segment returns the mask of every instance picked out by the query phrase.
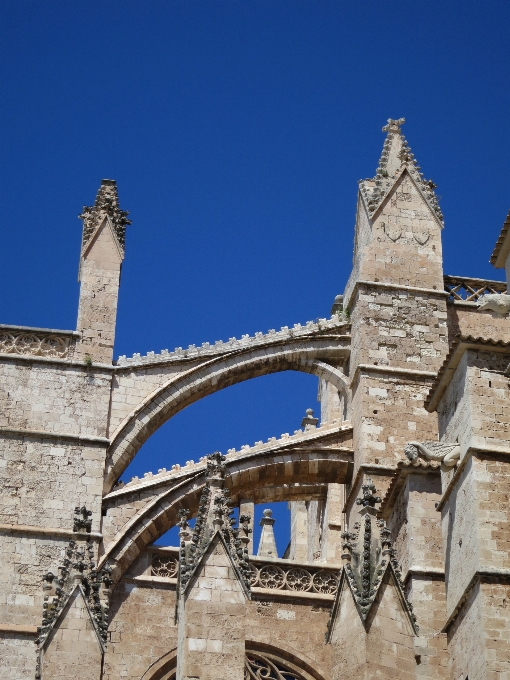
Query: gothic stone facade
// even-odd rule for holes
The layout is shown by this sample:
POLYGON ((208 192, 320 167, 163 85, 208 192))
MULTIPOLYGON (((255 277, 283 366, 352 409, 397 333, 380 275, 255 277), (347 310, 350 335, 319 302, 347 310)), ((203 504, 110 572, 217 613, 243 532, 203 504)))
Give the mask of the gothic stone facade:
MULTIPOLYGON (((0 325, 0 549, 0 675, 3 680, 239 680, 245 679, 352 680, 362 678, 482 680, 510 679, 510 401, 510 300, 506 282, 444 276, 441 246, 443 219, 431 181, 425 180, 401 131, 403 120, 390 120, 376 176, 359 183, 353 267, 344 295, 335 297, 331 318, 220 342, 113 360, 113 350, 120 271, 125 252, 126 213, 120 209, 115 181, 103 180, 94 205, 84 208, 80 272, 81 288, 76 332, 0 325), (319 378, 320 422, 309 410, 296 432, 144 475, 125 484, 118 480, 145 441, 179 410, 235 382, 289 369, 312 373, 319 378), (277 557, 271 512, 264 513, 260 546, 253 546, 251 527, 255 504, 287 500, 291 510, 291 544, 283 559, 277 557), (153 542, 175 524, 180 526, 179 546, 158 549, 153 542)), ((510 275, 510 214, 499 236, 490 262, 510 275)))

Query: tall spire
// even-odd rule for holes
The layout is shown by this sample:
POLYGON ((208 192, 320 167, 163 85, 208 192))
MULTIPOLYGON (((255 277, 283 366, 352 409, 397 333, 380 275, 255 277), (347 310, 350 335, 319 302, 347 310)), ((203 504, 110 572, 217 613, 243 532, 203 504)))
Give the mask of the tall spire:
POLYGON ((405 167, 411 176, 419 187, 430 206, 440 221, 443 222, 443 215, 440 208, 434 190, 436 186, 432 180, 425 179, 405 137, 402 132, 401 127, 405 122, 404 118, 394 120, 390 118, 382 130, 387 133, 375 177, 359 181, 361 194, 366 204, 370 216, 373 215, 405 167))
POLYGON ((87 246, 95 233, 102 223, 105 217, 109 217, 120 249, 123 256, 125 247, 125 234, 126 226, 132 223, 127 217, 129 213, 120 209, 117 187, 115 180, 103 179, 97 194, 94 205, 90 207, 84 206, 79 218, 83 220, 82 253, 82 257, 87 246))

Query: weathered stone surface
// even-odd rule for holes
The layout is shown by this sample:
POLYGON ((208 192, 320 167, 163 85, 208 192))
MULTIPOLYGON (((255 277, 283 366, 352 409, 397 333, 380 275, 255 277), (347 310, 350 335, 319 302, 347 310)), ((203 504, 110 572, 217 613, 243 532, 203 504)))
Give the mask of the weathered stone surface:
MULTIPOLYGON (((510 326, 497 297, 506 293, 506 283, 467 277, 443 277, 441 242, 443 219, 432 182, 424 180, 402 132, 403 119, 388 121, 386 139, 375 177, 359 184, 353 269, 343 296, 336 295, 331 317, 240 338, 113 360, 115 322, 128 214, 120 210, 115 181, 104 179, 93 207, 85 208, 80 270, 81 285, 77 331, 0 326, 0 677, 10 680, 42 679, 113 680, 236 680, 263 667, 280 680, 351 680, 365 678, 452 680, 508 680, 510 676, 510 434, 509 380, 510 326), (117 481, 147 439, 172 416, 199 399, 241 381, 284 370, 298 370, 318 376, 321 423, 309 411, 297 431, 226 451, 219 503, 203 504, 207 460, 186 461, 124 484, 117 481), (256 504, 287 500, 291 507, 291 534, 286 556, 277 558, 268 525, 257 558, 248 529, 256 504), (180 521, 181 535, 176 548, 155 548, 151 543, 180 521), (431 459, 419 448, 429 441, 456 449, 454 457, 431 459), (237 530, 225 508, 226 493, 243 518, 237 530), (187 525, 185 517, 202 519, 207 507, 206 534, 187 525), (362 538, 367 515, 371 517, 371 540, 362 538), (371 478, 383 503, 375 502, 367 476, 371 478), (497 296, 489 306, 480 302, 483 295, 497 296), (355 502, 366 491, 374 503, 355 502)), ((510 233, 506 222, 493 255, 495 266, 510 271, 510 233)))

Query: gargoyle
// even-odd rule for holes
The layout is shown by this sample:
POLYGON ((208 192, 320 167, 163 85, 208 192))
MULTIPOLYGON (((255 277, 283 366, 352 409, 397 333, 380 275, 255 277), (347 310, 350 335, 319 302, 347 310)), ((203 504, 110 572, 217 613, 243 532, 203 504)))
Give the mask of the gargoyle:
POLYGON ((504 316, 510 312, 510 295, 502 293, 501 294, 495 293, 481 295, 476 302, 479 310, 483 310, 488 309, 495 312, 499 316, 504 316))
POLYGON ((434 441, 427 441, 422 443, 413 441, 407 444, 404 449, 405 454, 409 460, 414 461, 420 456, 425 459, 437 461, 441 462, 446 467, 454 467, 457 463, 460 457, 460 447, 458 443, 445 443, 434 441))

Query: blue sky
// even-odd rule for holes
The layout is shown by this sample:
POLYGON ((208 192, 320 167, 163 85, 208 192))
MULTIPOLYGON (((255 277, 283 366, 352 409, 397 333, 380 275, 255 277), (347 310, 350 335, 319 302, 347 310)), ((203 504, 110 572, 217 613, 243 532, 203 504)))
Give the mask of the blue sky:
MULTIPOLYGON (((406 117, 405 133, 426 177, 434 178, 445 218, 444 251, 446 273, 502 279, 487 261, 510 204, 509 49, 510 6, 508 2, 349 3, 338 0, 202 0, 37 2, 25 0, 0 6, 0 129, 3 160, 0 188, 1 274, 0 322, 66 329, 75 328, 78 296, 77 272, 81 225, 77 217, 83 205, 91 205, 102 177, 117 179, 122 206, 131 216, 119 303, 116 355, 210 342, 327 316, 334 296, 342 291, 350 270, 357 180, 374 175, 384 138, 381 128, 388 117, 406 117)), ((130 467, 129 476, 297 429, 307 406, 316 407, 317 382, 312 376, 291 373, 270 376, 233 387, 183 411, 151 438, 130 467)), ((277 510, 279 551, 285 549, 287 516, 277 510)))

